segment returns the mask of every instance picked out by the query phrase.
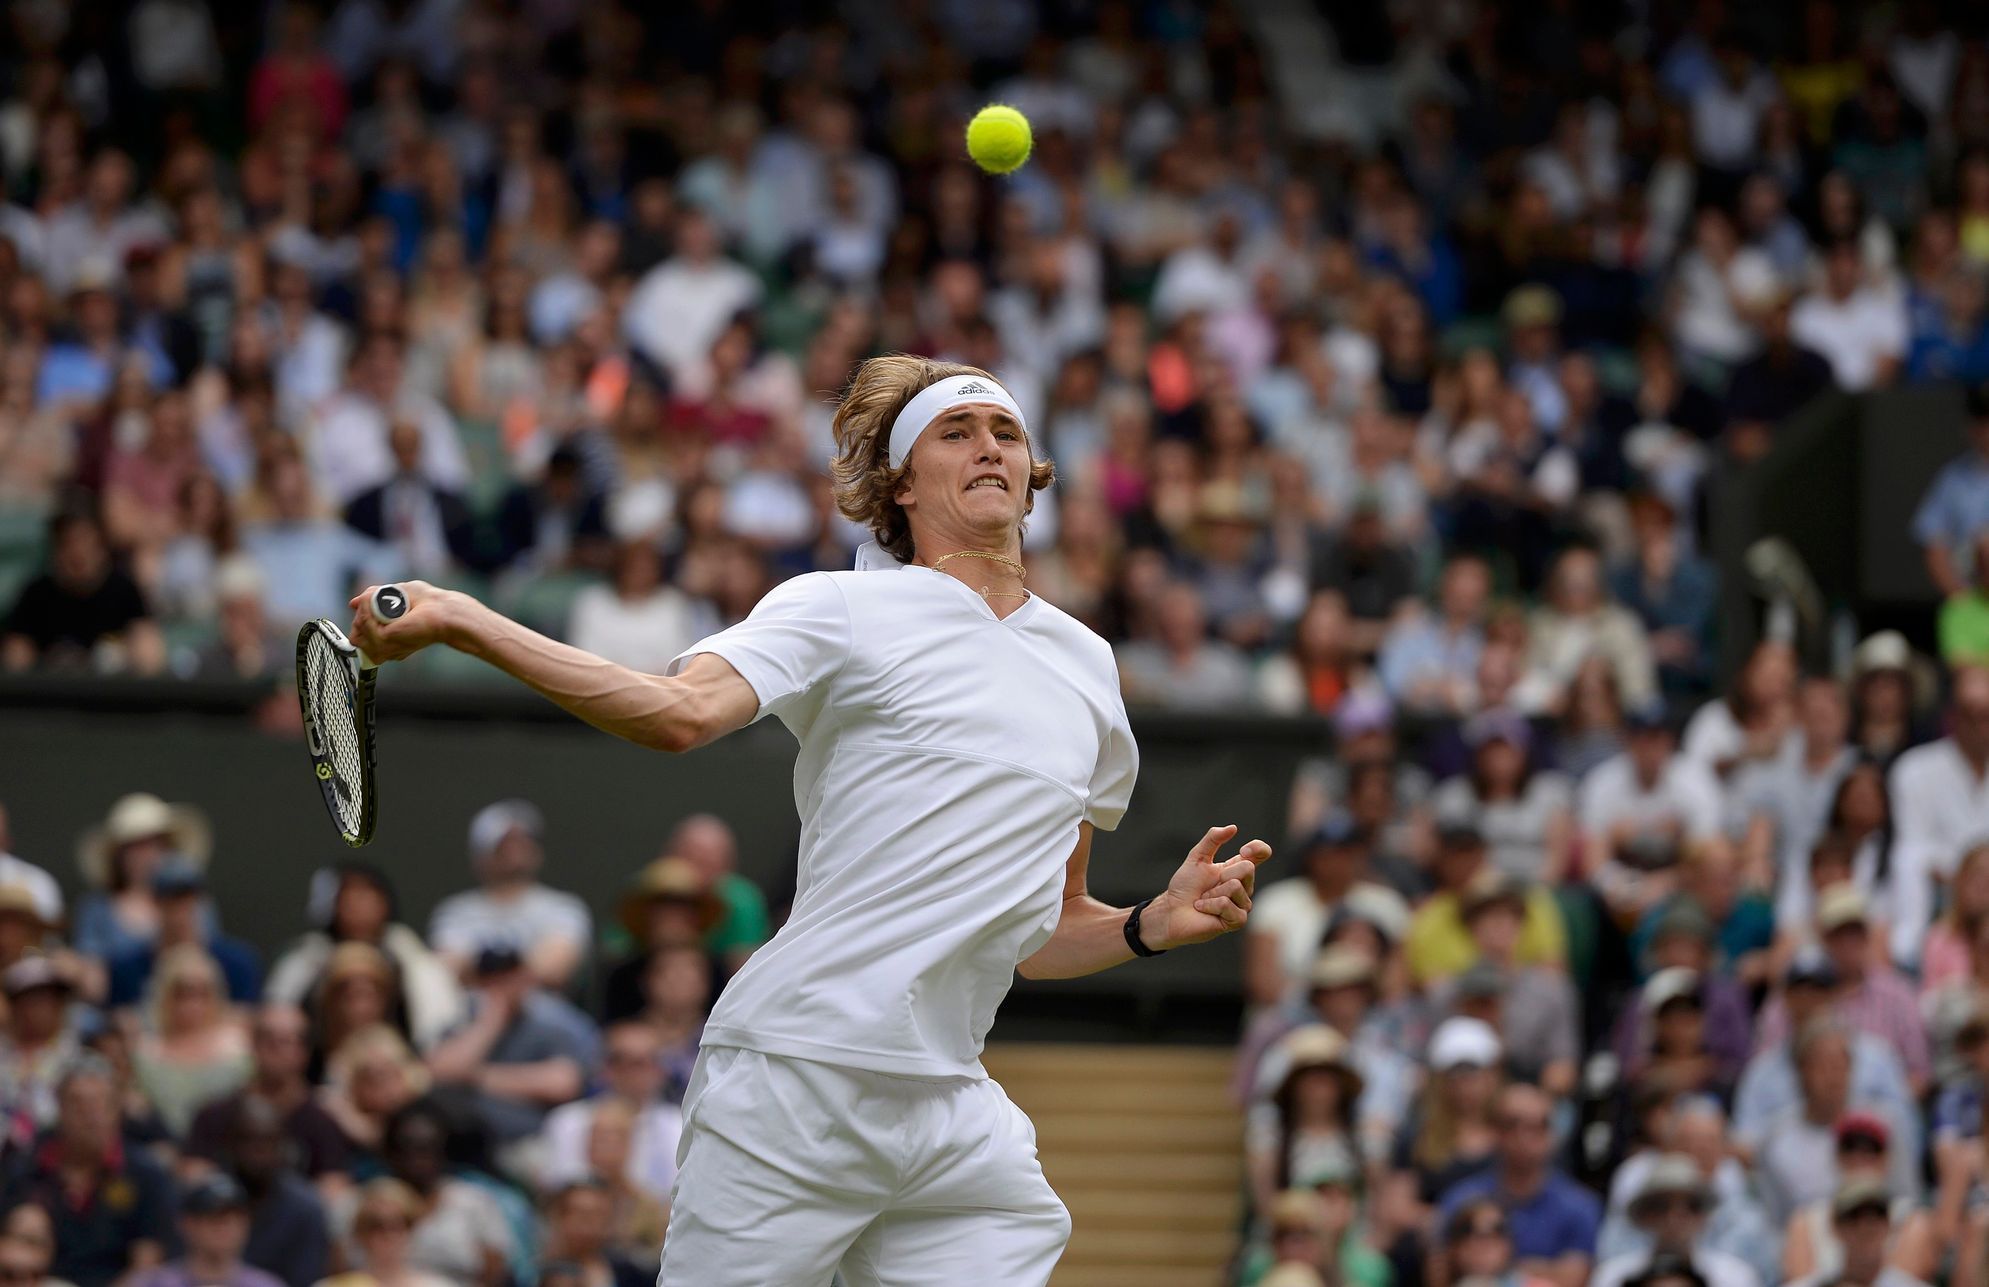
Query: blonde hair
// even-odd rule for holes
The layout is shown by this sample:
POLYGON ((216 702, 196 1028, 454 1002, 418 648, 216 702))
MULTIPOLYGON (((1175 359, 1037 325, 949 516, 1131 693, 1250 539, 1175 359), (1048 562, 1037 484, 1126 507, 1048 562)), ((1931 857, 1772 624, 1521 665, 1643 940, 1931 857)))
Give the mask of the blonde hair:
POLYGON ((214 958, 198 944, 186 943, 167 949, 158 959, 149 984, 147 1004, 153 1033, 165 1034, 166 1028, 167 1004, 173 989, 183 981, 198 978, 208 983, 214 992, 214 1022, 222 1021, 228 1002, 224 977, 214 958))
MULTIPOLYGON (((910 463, 895 469, 889 465, 890 430, 896 417, 920 391, 941 380, 962 375, 980 376, 999 383, 993 375, 977 367, 900 353, 880 356, 861 362, 845 392, 831 426, 837 450, 831 462, 833 493, 839 511, 852 521, 867 526, 879 546, 901 562, 909 562, 915 554, 907 514, 895 497, 912 474, 910 463)), ((1033 493, 1051 486, 1055 476, 1054 464, 1032 453, 1025 513, 1033 507, 1033 493)))
POLYGON ((326 1068, 326 1079, 329 1087, 341 1093, 350 1094, 354 1073, 359 1065, 378 1055, 386 1055, 400 1068, 414 1094, 419 1095, 428 1088, 427 1071, 400 1033, 387 1024, 373 1024, 355 1031, 330 1052, 326 1068))

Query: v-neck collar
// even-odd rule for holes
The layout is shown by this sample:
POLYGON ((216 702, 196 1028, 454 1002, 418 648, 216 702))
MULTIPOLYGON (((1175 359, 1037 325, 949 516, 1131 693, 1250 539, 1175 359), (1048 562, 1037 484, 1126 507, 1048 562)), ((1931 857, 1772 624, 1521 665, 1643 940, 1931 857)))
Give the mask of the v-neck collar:
POLYGON ((1005 617, 997 613, 987 599, 964 582, 944 571, 917 564, 904 564, 902 571, 920 573, 939 578, 950 584, 961 594, 965 595, 975 609, 987 619, 997 624, 1010 627, 1019 627, 1036 612, 1041 596, 1033 591, 1016 609, 1005 617))

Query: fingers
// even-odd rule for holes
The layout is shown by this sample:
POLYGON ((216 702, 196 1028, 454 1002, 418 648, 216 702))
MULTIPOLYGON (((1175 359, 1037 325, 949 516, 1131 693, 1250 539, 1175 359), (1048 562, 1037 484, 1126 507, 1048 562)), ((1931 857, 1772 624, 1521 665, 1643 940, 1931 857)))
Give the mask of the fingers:
POLYGON ((1191 851, 1189 857, 1191 861, 1203 863, 1213 863, 1215 855, 1226 842, 1235 835, 1238 829, 1234 823, 1221 826, 1211 827, 1191 851))
POLYGON ((1219 908, 1226 905, 1236 907, 1246 911, 1251 907, 1253 900, 1251 892, 1240 879, 1230 879, 1224 881, 1196 899, 1196 907, 1213 915, 1219 908))

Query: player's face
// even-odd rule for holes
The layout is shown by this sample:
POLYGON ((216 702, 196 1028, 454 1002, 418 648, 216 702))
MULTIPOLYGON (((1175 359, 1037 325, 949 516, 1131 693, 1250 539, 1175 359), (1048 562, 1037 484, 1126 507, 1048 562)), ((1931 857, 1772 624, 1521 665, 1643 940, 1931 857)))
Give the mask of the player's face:
POLYGON ((954 540, 994 538, 1005 546, 1028 510, 1030 454, 1025 432, 1010 413, 993 405, 968 405, 951 410, 934 421, 919 438, 910 457, 912 476, 896 498, 911 514, 914 527, 937 531, 954 540))

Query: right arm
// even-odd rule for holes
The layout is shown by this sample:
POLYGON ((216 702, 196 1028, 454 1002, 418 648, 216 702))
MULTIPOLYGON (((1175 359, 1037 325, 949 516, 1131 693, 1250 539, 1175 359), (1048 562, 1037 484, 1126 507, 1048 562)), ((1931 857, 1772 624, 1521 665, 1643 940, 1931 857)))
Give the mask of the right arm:
POLYGON ((353 642, 375 661, 399 660, 437 642, 480 659, 524 683, 575 716, 604 731, 653 749, 680 752, 703 746, 750 723, 760 711, 758 695, 730 664, 714 654, 698 654, 675 676, 647 675, 546 637, 500 615, 469 596, 416 581, 399 583, 409 596, 408 612, 393 622, 379 623, 365 606, 374 588, 369 587, 350 602, 356 614, 350 633, 353 642))

